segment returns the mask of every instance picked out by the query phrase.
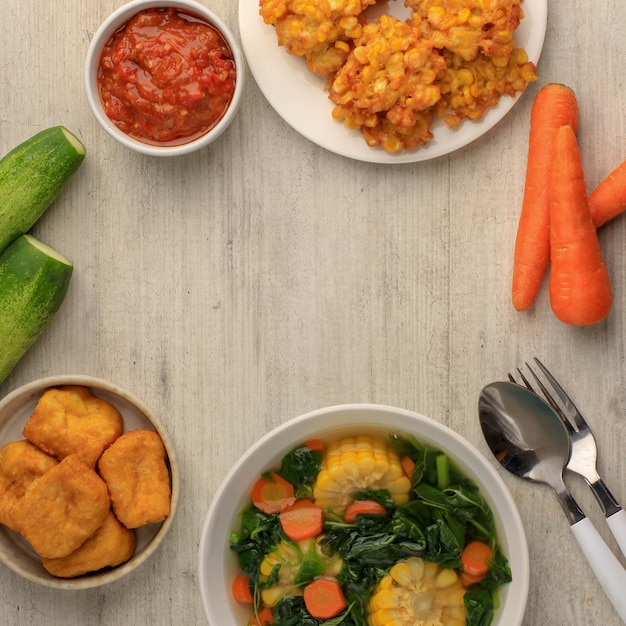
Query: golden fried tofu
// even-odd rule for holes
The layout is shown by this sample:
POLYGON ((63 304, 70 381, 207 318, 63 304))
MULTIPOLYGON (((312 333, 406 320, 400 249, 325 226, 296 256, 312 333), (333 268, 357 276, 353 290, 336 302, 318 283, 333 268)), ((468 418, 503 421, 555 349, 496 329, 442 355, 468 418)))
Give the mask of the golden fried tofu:
POLYGON ((134 430, 124 434, 104 452, 98 464, 98 469, 108 487, 113 509, 118 519, 128 528, 136 528, 144 525, 163 521, 170 514, 171 494, 170 478, 167 463, 167 454, 161 438, 156 432, 147 430, 134 430))
POLYGON ((84 574, 119 565, 129 560, 134 553, 136 545, 135 532, 124 527, 110 511, 104 522, 96 532, 83 544, 75 551, 64 557, 51 559, 47 558, 42 558, 42 565, 52 575, 63 578, 73 578, 84 574))
POLYGON ((123 428, 123 419, 118 410, 108 402, 92 394, 88 388, 83 386, 63 386, 46 390, 37 404, 33 413, 24 427, 23 434, 28 440, 49 454, 55 456, 60 460, 71 454, 76 454, 93 469, 104 450, 121 435, 123 428))
POLYGON ((64 557, 76 550, 101 526, 110 510, 110 500, 106 485, 97 473, 76 455, 72 454, 66 457, 36 481, 16 503, 13 509, 12 516, 17 529, 40 556, 50 558, 64 557))
POLYGON ((0 523, 16 531, 16 526, 13 520, 13 509, 18 500, 22 498, 30 486, 47 472, 58 464, 57 460, 44 452, 26 440, 21 440, 8 443, 0 449, 0 523))

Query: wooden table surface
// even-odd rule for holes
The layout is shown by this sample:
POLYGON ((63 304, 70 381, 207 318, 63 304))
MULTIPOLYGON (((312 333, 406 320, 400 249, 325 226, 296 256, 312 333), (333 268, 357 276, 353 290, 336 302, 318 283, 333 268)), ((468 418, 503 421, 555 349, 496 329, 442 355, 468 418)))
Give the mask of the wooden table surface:
MULTIPOLYGON (((292 417, 328 405, 356 402, 380 403, 416 410, 454 428, 493 460, 482 437, 476 412, 479 389, 537 354, 560 377, 586 415, 599 440, 601 470, 614 493, 626 503, 626 373, 624 347, 626 328, 626 221, 620 217, 601 229, 600 239, 613 282, 615 304, 607 321, 589 328, 567 327, 551 313, 546 283, 532 311, 517 313, 509 300, 513 246, 522 197, 531 103, 540 86, 559 81, 576 89, 581 117, 579 139, 590 190, 626 156, 625 16, 621 0, 550 1, 546 40, 538 68, 540 76, 501 123, 470 145, 445 157, 413 164, 381 165, 349 160, 318 147, 287 125, 269 105, 250 74, 238 118, 219 142, 205 150, 173 160, 142 157, 117 144, 99 126, 89 110, 83 88, 83 62, 92 35, 121 0, 82 1, 3 0, 0 36, 0 151, 4 153, 43 128, 63 124, 84 140, 88 155, 82 167, 32 232, 74 260, 75 273, 62 310, 0 388, 0 397, 38 377, 72 373, 99 376, 129 389, 160 415, 175 444, 181 466, 181 501, 172 529, 160 550, 128 578, 96 590, 65 592, 34 585, 0 566, 0 625, 137 625, 205 624, 198 587, 197 558, 201 526, 213 494, 231 466, 262 435, 292 417)), ((620 622, 584 560, 551 490, 516 479, 501 470, 522 515, 530 548, 531 578, 525 626, 616 625, 620 622)), ((611 547, 615 547, 593 499, 579 481, 569 484, 611 547)), ((204 0, 239 34, 236 0, 204 0)))

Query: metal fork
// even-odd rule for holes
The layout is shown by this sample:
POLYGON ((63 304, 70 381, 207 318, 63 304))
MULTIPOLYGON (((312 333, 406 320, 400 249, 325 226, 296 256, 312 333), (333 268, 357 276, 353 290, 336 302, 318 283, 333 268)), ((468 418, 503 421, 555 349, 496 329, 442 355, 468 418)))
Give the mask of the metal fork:
MULTIPOLYGON (((594 436, 582 415, 568 395, 551 373, 538 358, 533 359, 547 380, 553 392, 561 402, 561 406, 528 363, 526 365, 547 401, 563 422, 570 435, 571 447, 570 459, 567 464, 566 469, 583 477, 591 489, 604 513, 605 519, 623 554, 626 555, 626 511, 624 511, 599 475, 597 469, 597 444, 594 436)), ((525 386, 534 393, 538 394, 520 369, 518 368, 519 375, 525 386)), ((513 376, 509 374, 511 382, 517 382, 513 376)))

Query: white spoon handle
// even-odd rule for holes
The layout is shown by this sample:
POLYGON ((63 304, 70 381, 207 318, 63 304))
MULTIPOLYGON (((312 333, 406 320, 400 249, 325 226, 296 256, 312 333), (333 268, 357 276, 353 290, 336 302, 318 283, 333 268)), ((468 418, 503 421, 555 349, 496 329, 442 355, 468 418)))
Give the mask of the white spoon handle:
POLYGON ((622 552, 626 557, 626 510, 621 509, 605 519, 622 552))
POLYGON ((626 624, 626 571, 611 551, 589 519, 585 517, 571 526, 572 531, 592 569, 623 623, 626 624))

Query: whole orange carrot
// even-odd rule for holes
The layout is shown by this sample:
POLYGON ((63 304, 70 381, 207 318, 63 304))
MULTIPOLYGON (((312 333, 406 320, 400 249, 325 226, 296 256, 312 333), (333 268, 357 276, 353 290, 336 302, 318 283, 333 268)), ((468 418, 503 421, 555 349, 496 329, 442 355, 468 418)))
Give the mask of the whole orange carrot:
POLYGON ((576 129, 578 125, 579 113, 575 94, 569 87, 556 83, 550 83, 542 88, 536 95, 531 112, 526 175, 522 205, 515 244, 512 289, 512 299, 514 307, 520 311, 530 308, 535 300, 548 265, 550 245, 549 224, 549 202, 548 191, 553 152, 553 141, 559 126, 569 125, 576 129))
POLYGON ((594 225, 598 228, 617 215, 626 209, 626 161, 624 161, 607 176, 596 188, 589 196, 589 203, 591 215, 594 225))
POLYGON ((554 154, 550 180, 550 255, 551 267, 549 287, 552 310, 558 319, 570 325, 587 326, 604 320, 611 310, 613 299, 608 271, 603 259, 595 227, 590 214, 583 169, 575 132, 571 126, 563 126, 557 131, 554 142, 554 154))

